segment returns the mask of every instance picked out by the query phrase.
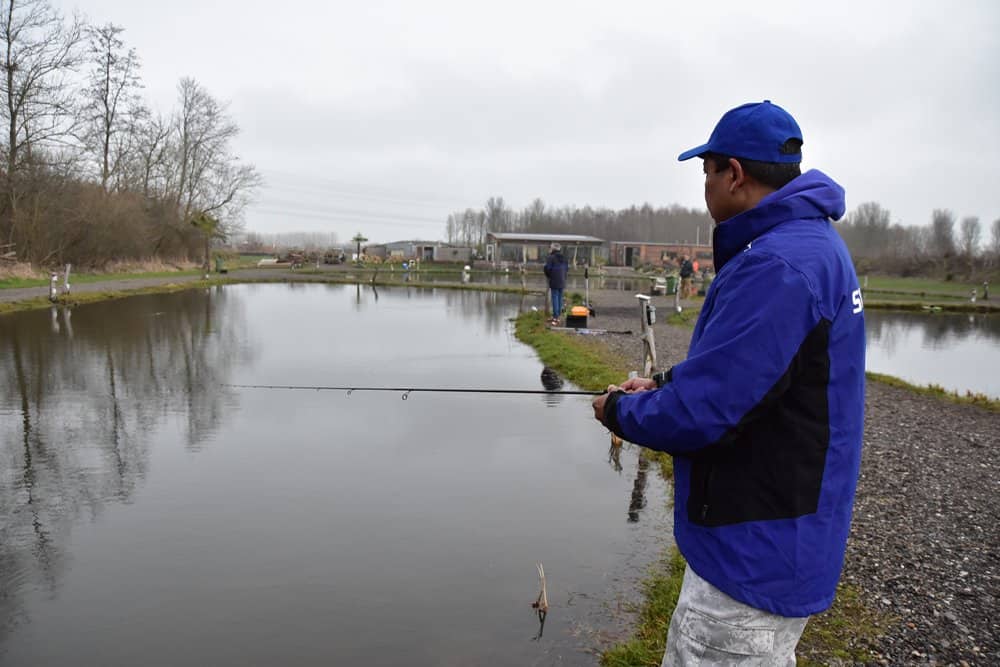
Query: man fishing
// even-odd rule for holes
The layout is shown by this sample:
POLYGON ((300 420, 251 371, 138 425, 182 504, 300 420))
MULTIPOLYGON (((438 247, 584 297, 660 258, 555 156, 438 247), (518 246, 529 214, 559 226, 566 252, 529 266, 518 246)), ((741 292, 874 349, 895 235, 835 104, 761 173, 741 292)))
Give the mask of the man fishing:
POLYGON ((593 400, 594 416, 614 433, 632 442, 674 455, 675 539, 687 565, 679 600, 668 631, 664 665, 744 664, 795 665, 795 649, 809 616, 830 607, 842 568, 860 462, 863 424, 865 345, 862 297, 849 253, 830 222, 845 214, 844 189, 820 171, 800 172, 802 135, 797 122, 783 109, 767 101, 733 108, 720 119, 707 143, 680 154, 679 160, 701 157, 705 176, 705 201, 714 222, 713 247, 716 278, 711 284, 694 331, 687 359, 664 373, 629 380, 593 400))
POLYGON ((553 242, 550 246, 550 253, 543 268, 551 294, 552 310, 552 319, 550 323, 554 325, 558 325, 563 305, 563 293, 565 288, 568 271, 568 263, 561 251, 561 245, 553 242))

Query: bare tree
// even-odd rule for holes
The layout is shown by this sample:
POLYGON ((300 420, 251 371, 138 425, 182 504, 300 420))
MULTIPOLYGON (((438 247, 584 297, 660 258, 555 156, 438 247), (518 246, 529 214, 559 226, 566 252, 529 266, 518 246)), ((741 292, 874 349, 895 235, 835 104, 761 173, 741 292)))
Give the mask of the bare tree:
POLYGON ((477 226, 470 241, 477 246, 484 244, 486 231, 508 231, 510 222, 511 212, 506 206, 503 197, 491 197, 486 201, 485 212, 485 219, 478 222, 477 226))
POLYGON ((170 162, 169 157, 172 151, 171 138, 173 127, 169 121, 161 116, 154 117, 145 109, 137 112, 134 130, 135 149, 130 154, 129 170, 132 186, 141 192, 145 198, 169 198, 172 189, 170 162))
POLYGON ((890 241, 890 212, 876 202, 865 202, 858 206, 839 227, 854 257, 875 257, 883 254, 889 249, 890 241))
POLYGON ((978 217, 972 216, 961 219, 960 236, 961 251, 969 266, 970 275, 972 275, 974 268, 974 263, 981 237, 981 225, 978 217))
POLYGON ((117 176, 136 139, 137 122, 143 113, 137 92, 141 86, 139 75, 139 60, 134 49, 125 50, 125 43, 120 37, 125 28, 109 23, 102 26, 88 28, 89 44, 89 57, 92 67, 85 91, 85 126, 83 136, 85 147, 97 160, 102 188, 107 192, 109 179, 117 176))
POLYGON ((935 209, 932 214, 931 237, 931 250, 940 258, 946 261, 955 254, 956 246, 954 236, 954 214, 948 209, 935 209))
POLYGON ((182 220, 189 220, 196 214, 209 214, 219 221, 220 233, 225 234, 236 227, 250 195, 263 182, 253 166, 242 164, 231 154, 229 143, 239 134, 239 128, 227 114, 225 107, 218 102, 193 79, 185 78, 179 82, 178 89, 181 106, 174 129, 175 166, 177 177, 174 196, 177 209, 182 220))
POLYGON ((1000 262, 1000 218, 993 221, 991 228, 991 239, 990 248, 994 263, 995 262, 1000 262))
POLYGON ((44 0, 0 0, 0 67, 3 75, 0 79, 0 117, 3 123, 3 155, 6 172, 5 204, 8 214, 3 217, 9 239, 14 237, 18 199, 18 180, 22 169, 34 152, 37 157, 56 150, 71 136, 73 121, 69 77, 79 62, 82 30, 80 20, 75 18, 67 25, 60 14, 44 0))

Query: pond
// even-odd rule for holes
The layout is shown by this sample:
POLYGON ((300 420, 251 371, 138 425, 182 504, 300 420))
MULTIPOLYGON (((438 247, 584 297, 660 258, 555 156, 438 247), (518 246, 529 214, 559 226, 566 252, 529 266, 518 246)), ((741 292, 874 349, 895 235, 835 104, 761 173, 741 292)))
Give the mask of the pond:
POLYGON ((868 309, 865 314, 867 341, 867 370, 894 376, 919 385, 935 384, 962 393, 970 391, 1000 399, 1000 316, 974 313, 931 313, 893 312, 868 309))
POLYGON ((596 650, 629 628, 621 603, 636 597, 635 583, 669 540, 671 521, 665 485, 629 446, 613 457, 606 432, 593 421, 587 396, 451 394, 371 392, 291 391, 227 388, 225 384, 432 386, 541 389, 542 366, 533 351, 514 339, 509 318, 531 303, 513 295, 398 287, 387 289, 341 285, 236 285, 0 317, 0 501, 0 663, 16 665, 334 664, 481 665, 597 664, 596 650), (539 592, 537 562, 544 564, 550 610, 543 627, 531 607, 539 592))

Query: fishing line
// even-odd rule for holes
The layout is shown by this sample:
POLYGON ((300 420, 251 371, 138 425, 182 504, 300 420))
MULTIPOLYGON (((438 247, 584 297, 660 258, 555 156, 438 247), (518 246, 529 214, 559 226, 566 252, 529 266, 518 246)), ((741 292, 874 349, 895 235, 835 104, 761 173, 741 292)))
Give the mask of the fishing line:
POLYGON ((250 389, 297 390, 326 391, 346 391, 348 396, 357 391, 374 391, 402 393, 402 400, 407 400, 410 393, 418 392, 439 393, 525 394, 564 395, 585 395, 592 396, 603 395, 606 391, 560 390, 502 389, 488 388, 457 388, 435 387, 398 387, 324 386, 274 385, 252 384, 223 384, 223 387, 250 389))

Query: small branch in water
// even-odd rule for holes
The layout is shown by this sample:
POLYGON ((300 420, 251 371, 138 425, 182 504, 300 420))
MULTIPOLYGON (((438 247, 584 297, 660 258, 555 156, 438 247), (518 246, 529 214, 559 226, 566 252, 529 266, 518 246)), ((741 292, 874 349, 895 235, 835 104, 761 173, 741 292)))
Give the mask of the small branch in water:
POLYGON ((538 563, 536 566, 539 574, 541 589, 537 599, 532 605, 533 608, 538 609, 540 614, 547 612, 548 608, 545 577, 544 570, 542 563, 538 563))
POLYGON ((538 640, 542 635, 544 628, 545 619, 547 615, 548 607, 545 576, 542 563, 537 563, 537 568, 540 580, 541 589, 536 601, 532 603, 532 608, 536 609, 540 624, 538 633, 533 639, 538 640))

